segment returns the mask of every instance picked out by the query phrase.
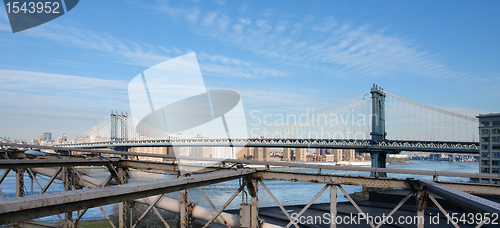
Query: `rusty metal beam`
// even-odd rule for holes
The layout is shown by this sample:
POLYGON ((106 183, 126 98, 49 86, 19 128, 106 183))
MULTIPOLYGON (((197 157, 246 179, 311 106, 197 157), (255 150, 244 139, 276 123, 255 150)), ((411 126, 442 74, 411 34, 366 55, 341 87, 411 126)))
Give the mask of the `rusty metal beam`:
POLYGON ((483 198, 460 191, 440 184, 432 181, 422 180, 417 181, 426 187, 426 189, 454 203, 462 206, 466 208, 477 212, 484 213, 486 212, 500 214, 500 204, 483 198))
POLYGON ((378 228, 387 222, 387 219, 393 215, 400 207, 404 205, 404 203, 415 193, 412 191, 404 198, 399 202, 396 206, 387 216, 383 218, 382 222, 381 222, 374 228, 378 228))
MULTIPOLYGON (((358 167, 354 166, 342 166, 319 164, 308 164, 292 162, 281 162, 261 161, 247 160, 227 159, 223 162, 228 163, 255 165, 260 165, 263 167, 292 167, 309 168, 327 170, 355 171, 362 172, 373 172, 378 173, 383 172, 387 173, 408 174, 417 175, 440 176, 471 178, 496 179, 500 179, 500 174, 469 173, 459 172, 436 171, 424 170, 393 169, 387 168, 358 167)), ((218 159, 210 158, 203 158, 183 156, 177 156, 178 159, 189 160, 212 161, 219 161, 218 159)), ((136 161, 123 160, 121 164, 127 164, 132 165, 143 166, 146 164, 141 164, 136 161)), ((175 158, 175 156, 158 154, 149 154, 152 157, 162 157, 175 158)), ((162 164, 150 162, 151 169, 158 168, 159 170, 162 164)), ((115 152, 119 154, 130 153, 132 152, 115 152)), ((214 169, 221 169, 218 167, 210 167, 214 169)), ((148 154, 143 155, 139 156, 148 156, 148 154)), ((167 168, 167 165, 162 167, 167 168)))
POLYGON ((345 190, 341 185, 338 185, 338 187, 342 192, 344 195, 351 203, 356 209, 359 213, 359 215, 363 215, 364 218, 367 222, 373 228, 375 228, 373 221, 368 220, 367 217, 367 216, 357 204, 345 190))
MULTIPOLYGON (((144 170, 172 171, 176 172, 180 171, 178 167, 177 163, 173 162, 174 161, 166 162, 141 161, 137 160, 120 160, 119 166, 144 170)), ((201 170, 199 166, 184 164, 182 163, 183 171, 191 173, 201 173, 213 171, 223 169, 229 170, 231 168, 217 167, 203 167, 201 170)))
MULTIPOLYGON (((210 199, 201 188, 202 187, 197 187, 197 188, 202 195, 203 195, 206 200, 211 206, 214 211, 218 211, 218 210, 215 205, 214 205, 210 199)), ((225 216, 219 216, 219 218, 223 221, 224 225, 228 227, 229 228, 231 228, 228 224, 224 217, 225 216)))
MULTIPOLYGON (((329 186, 330 185, 325 185, 308 203, 298 214, 297 217, 300 217, 322 194, 329 186)), ((289 228, 294 222, 293 221, 289 221, 285 228, 289 228)), ((341 187, 340 185, 339 187, 341 187)))
POLYGON ((204 228, 210 227, 209 226, 210 224, 215 221, 226 207, 233 201, 244 188, 244 185, 241 185, 238 190, 234 193, 233 194, 220 209, 218 209, 214 217, 209 220, 203 227, 204 228))
POLYGON ((151 210, 151 209, 155 207, 155 206, 158 202, 163 196, 163 193, 162 195, 158 195, 154 202, 150 204, 148 208, 144 211, 136 221, 131 228, 135 228, 142 220, 151 210))
MULTIPOLYGON (((279 201, 269 189, 262 180, 259 179, 259 181, 263 187, 272 198, 286 216, 289 220, 289 221, 293 221, 293 219, 283 206, 281 204, 279 201)), ((297 228, 299 228, 299 227, 296 222, 291 223, 297 228)))
POLYGON ((40 194, 44 194, 45 193, 52 183, 57 177, 61 172, 63 168, 64 167, 60 167, 50 179, 46 184, 44 188, 41 190, 40 194))
MULTIPOLYGON (((411 174, 418 175, 443 176, 490 179, 495 179, 500 180, 500 174, 469 173, 457 172, 436 171, 418 170, 396 169, 363 167, 341 166, 314 164, 309 164, 289 162, 254 161, 248 160, 227 159, 223 162, 230 163, 256 165, 269 166, 292 167, 312 168, 321 169, 355 171, 381 173, 383 172, 388 173, 411 174)), ((4 143, 0 143, 2 145, 21 148, 35 148, 73 151, 88 152, 94 155, 99 154, 106 154, 125 155, 133 157, 138 156, 162 158, 170 160, 186 160, 209 161, 220 162, 220 159, 214 158, 195 157, 187 156, 179 156, 162 154, 140 153, 121 151, 73 148, 66 148, 50 146, 37 146, 20 144, 4 143)))
POLYGON ((430 198, 431 200, 445 216, 445 217, 449 219, 449 221, 453 224, 455 228, 460 228, 456 222, 457 221, 453 221, 453 219, 450 219, 450 217, 448 213, 446 211, 432 195, 432 194, 429 193, 428 196, 429 200, 430 198))
POLYGON ((114 165, 118 164, 119 158, 104 159, 102 158, 93 158, 91 159, 20 159, 0 160, 0 169, 11 169, 22 168, 45 167, 62 167, 83 166, 114 164, 114 165))
MULTIPOLYGON (((0 184, 2 183, 7 176, 8 174, 11 170, 12 169, 6 169, 4 172, 4 173, 0 179, 0 184)), ((6 197, 2 191, 0 189, 0 193, 3 199, 6 199, 6 197)))
MULTIPOLYGON (((378 188, 393 188, 412 189, 408 181, 416 182, 416 180, 412 180, 393 178, 380 178, 365 176, 350 176, 326 174, 293 172, 275 171, 269 170, 271 171, 259 171, 252 175, 254 178, 279 180, 283 180, 295 182, 305 182, 320 183, 340 185, 353 185, 378 188)), ((471 183, 455 182, 436 182, 442 185, 453 188, 457 190, 469 193, 486 194, 491 194, 500 195, 500 185, 471 183)))
POLYGON ((38 221, 25 221, 27 222, 18 223, 18 227, 21 228, 55 228, 58 227, 54 225, 49 223, 46 223, 38 221))
POLYGON ((409 189, 410 187, 408 183, 405 179, 389 178, 378 178, 366 176, 356 176, 334 175, 329 174, 307 173, 294 172, 274 171, 260 171, 252 175, 255 178, 260 179, 264 179, 283 180, 295 182, 304 182, 321 183, 339 185, 355 185, 378 188, 400 188, 409 189))
POLYGON ((22 198, 15 198, 4 200, 0 202, 0 224, 8 224, 61 213, 69 211, 73 211, 131 200, 161 194, 212 184, 245 177, 256 172, 254 169, 243 169, 219 173, 198 175, 149 183, 138 183, 91 189, 87 189, 48 195, 44 195, 30 196, 22 198))

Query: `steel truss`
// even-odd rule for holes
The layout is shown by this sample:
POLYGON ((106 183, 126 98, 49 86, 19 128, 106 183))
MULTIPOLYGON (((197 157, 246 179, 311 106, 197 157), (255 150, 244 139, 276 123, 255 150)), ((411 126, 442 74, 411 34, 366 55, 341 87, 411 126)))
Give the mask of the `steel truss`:
MULTIPOLYGON (((197 174, 151 183, 141 183, 131 175, 129 168, 149 169, 171 171, 178 171, 177 164, 173 162, 146 162, 129 160, 94 158, 86 159, 64 158, 60 159, 10 160, 0 160, 0 166, 6 169, 0 179, 0 185, 12 169, 16 172, 16 197, 8 199, 0 189, 0 194, 4 199, 0 204, 0 224, 21 223, 30 219, 51 215, 58 215, 62 227, 74 227, 90 207, 99 207, 112 227, 116 228, 110 218, 102 208, 105 204, 119 203, 119 228, 128 227, 135 228, 151 210, 160 218, 165 228, 170 226, 160 215, 158 208, 181 213, 181 227, 188 227, 194 217, 207 221, 205 228, 212 223, 222 224, 228 227, 278 227, 258 219, 258 183, 262 186, 278 205, 291 222, 285 227, 298 226, 262 180, 268 179, 320 183, 326 184, 298 214, 302 215, 321 194, 329 188, 331 203, 330 209, 331 215, 336 215, 337 189, 342 191, 360 214, 365 214, 341 186, 346 185, 356 185, 368 187, 410 189, 411 191, 389 214, 395 213, 412 195, 416 194, 419 200, 417 214, 423 214, 428 199, 435 201, 430 192, 436 192, 431 186, 437 186, 441 189, 463 196, 464 192, 490 194, 500 194, 500 185, 447 182, 438 181, 438 176, 453 176, 491 178, 495 175, 405 170, 358 167, 345 167, 290 163, 278 163, 287 166, 294 167, 317 168, 318 173, 307 173, 274 171, 268 168, 276 163, 249 161, 225 161, 227 166, 208 167, 197 174), (234 179, 241 179, 241 185, 221 208, 216 208, 205 193, 198 187, 234 179), (435 181, 431 182, 382 177, 334 175, 321 172, 326 169, 367 172, 406 173, 433 176, 435 181), (103 182, 84 175, 76 171, 73 166, 98 165, 105 167, 111 175, 103 182), (198 188, 212 207, 212 209, 203 208, 188 201, 187 188, 198 188), (236 197, 240 192, 244 192, 243 198, 250 196, 250 204, 243 199, 239 217, 222 212, 236 197), (24 189, 25 182, 24 178, 25 171, 40 190, 40 195, 27 195, 24 189), (149 207, 136 221, 132 221, 129 215, 134 202, 145 204, 149 207), (47 195, 47 191, 55 179, 63 180, 65 192, 47 195), (266 164, 264 169, 229 168, 233 163, 266 164), (164 193, 180 191, 181 201, 165 198, 164 193), (36 175, 44 175, 50 178, 46 185, 42 187, 36 175), (73 219, 71 211, 81 210, 79 214, 73 219), (27 164, 25 168, 21 168, 23 164, 27 164), (58 168, 43 168, 53 166, 58 168), (64 212, 64 217, 59 214, 64 212)), ((487 206, 475 205, 475 209, 491 210, 487 206)), ((381 225, 369 224, 374 228, 380 227, 385 221, 381 225)), ((330 227, 337 227, 333 222, 330 227)))
POLYGON ((125 141, 105 142, 66 144, 56 145, 60 148, 85 148, 90 149, 105 148, 122 147, 126 148, 133 147, 171 147, 174 145, 177 147, 226 147, 230 145, 237 147, 269 147, 292 148, 316 148, 339 149, 351 149, 366 150, 370 149, 391 150, 395 153, 402 151, 442 152, 457 153, 464 153, 479 154, 479 142, 432 141, 391 140, 378 141, 374 146, 372 140, 333 139, 239 139, 235 139, 186 139, 172 140, 168 139, 156 140, 133 140, 125 141))

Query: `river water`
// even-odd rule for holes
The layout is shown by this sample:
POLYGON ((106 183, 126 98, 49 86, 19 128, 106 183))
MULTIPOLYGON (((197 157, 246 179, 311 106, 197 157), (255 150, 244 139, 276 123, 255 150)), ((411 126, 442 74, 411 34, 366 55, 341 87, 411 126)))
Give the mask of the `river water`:
MULTIPOLYGON (((324 184, 316 183, 293 182, 273 180, 265 180, 264 182, 282 205, 288 205, 307 204, 314 196, 318 192, 323 188, 324 184)), ((477 162, 458 162, 436 161, 428 161, 414 160, 413 164, 395 165, 388 165, 388 168, 439 171, 477 173, 479 165, 477 162)), ((200 188, 207 194, 216 207, 220 208, 227 200, 239 187, 239 180, 235 180, 202 187, 200 188)), ((165 179, 174 178, 174 175, 167 174, 149 173, 138 171, 133 171, 132 174, 138 180, 150 182, 165 179)), ((15 172, 11 171, 0 187, 7 198, 15 197, 15 172)), ((188 196, 189 201, 196 202, 201 206, 210 208, 210 204, 205 199, 197 189, 189 189, 188 196)), ((259 206, 263 207, 272 206, 277 206, 262 186, 259 185, 259 206)), ((109 173, 103 169, 78 169, 92 177, 104 180, 108 177, 109 173)), ((104 217, 99 208, 92 208, 87 211, 82 220, 88 220, 99 219, 104 217)), ((370 174, 366 172, 328 170, 322 170, 323 173, 339 174, 357 176, 370 174)), ((388 174, 389 177, 404 178, 427 179, 432 179, 432 176, 426 176, 402 174, 388 174)), ((47 192, 53 194, 63 191, 62 182, 56 179, 47 192)), ((241 193, 228 207, 228 209, 238 209, 242 201, 241 193)), ((27 195, 31 195, 31 180, 26 173, 25 178, 25 191, 27 195)), ((443 181, 456 181, 469 182, 469 178, 443 177, 438 178, 443 181)), ((325 203, 329 202, 329 192, 325 191, 318 199, 315 203, 325 203)), ((362 187, 345 185, 344 189, 349 193, 361 191, 362 187)), ((316 173, 318 169, 310 169, 292 168, 291 170, 295 172, 305 172, 316 173)), ((48 182, 49 178, 37 174, 37 178, 42 186, 48 182)), ((113 214, 113 205, 108 205, 103 207, 108 215, 113 214)), ((58 221, 57 216, 51 216, 38 219, 44 221, 58 221)), ((338 192, 338 201, 347 201, 340 190, 338 192)), ((171 198, 179 199, 179 193, 171 193, 166 195, 171 198)), ((37 194, 41 191, 34 182, 33 194, 37 194)), ((5 170, 0 170, 1 174, 5 170)))

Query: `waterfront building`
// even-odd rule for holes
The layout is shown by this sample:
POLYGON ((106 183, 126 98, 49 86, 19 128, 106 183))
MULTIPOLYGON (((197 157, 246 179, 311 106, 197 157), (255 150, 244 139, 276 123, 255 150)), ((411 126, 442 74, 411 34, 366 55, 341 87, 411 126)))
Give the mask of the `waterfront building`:
POLYGON ((235 159, 244 158, 244 151, 242 147, 212 147, 212 153, 211 153, 213 158, 228 159, 235 159))
POLYGON ((307 149, 305 148, 295 148, 295 161, 299 161, 302 162, 306 161, 307 151, 307 149))
POLYGON ((339 162, 342 161, 343 155, 342 156, 343 152, 342 151, 344 150, 340 149, 333 149, 333 153, 334 159, 335 162, 339 162))
POLYGON ((355 158, 355 150, 353 149, 343 149, 344 159, 346 161, 353 161, 357 160, 355 158))
POLYGON ((290 161, 291 159, 291 152, 290 148, 283 148, 283 156, 282 161, 290 161))
MULTIPOLYGON (((166 147, 133 147, 128 150, 129 152, 138 153, 160 154, 164 154, 167 155, 168 153, 168 148, 166 147)), ((164 160, 161 158, 149 157, 139 156, 136 158, 142 161, 151 161, 160 162, 164 160)))
MULTIPOLYGON (((476 116, 479 120, 480 161, 479 166, 479 173, 490 173, 495 174, 499 173, 500 169, 500 113, 491 113, 489 114, 481 114, 476 116)), ((491 182, 491 180, 481 180, 487 182, 491 182)))

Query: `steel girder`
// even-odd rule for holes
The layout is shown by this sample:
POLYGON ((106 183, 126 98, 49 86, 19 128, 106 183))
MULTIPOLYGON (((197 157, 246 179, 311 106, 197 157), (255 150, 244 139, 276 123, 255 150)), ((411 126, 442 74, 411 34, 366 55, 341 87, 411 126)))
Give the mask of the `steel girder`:
POLYGON ((79 190, 54 194, 40 195, 12 198, 0 202, 0 224, 8 224, 61 213, 110 204, 167 193, 200 186, 207 185, 245 177, 256 172, 254 169, 242 169, 212 174, 206 174, 167 180, 153 183, 137 183, 99 188, 79 190))
POLYGON ((68 144, 57 145, 58 147, 69 148, 99 148, 122 147, 172 147, 173 144, 177 147, 227 147, 229 144, 237 147, 268 147, 301 148, 319 148, 342 149, 352 149, 365 150, 369 149, 394 150, 396 154, 400 151, 444 152, 453 153, 460 153, 479 154, 479 142, 432 141, 391 140, 381 141, 374 145, 370 140, 334 139, 189 139, 171 140, 163 139, 161 140, 137 140, 106 142, 68 144))

